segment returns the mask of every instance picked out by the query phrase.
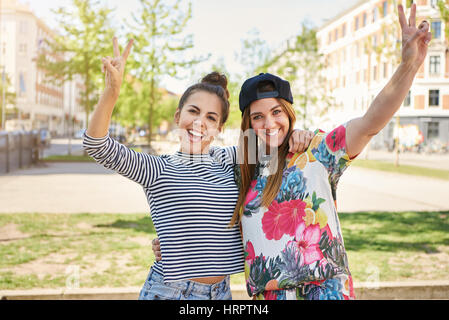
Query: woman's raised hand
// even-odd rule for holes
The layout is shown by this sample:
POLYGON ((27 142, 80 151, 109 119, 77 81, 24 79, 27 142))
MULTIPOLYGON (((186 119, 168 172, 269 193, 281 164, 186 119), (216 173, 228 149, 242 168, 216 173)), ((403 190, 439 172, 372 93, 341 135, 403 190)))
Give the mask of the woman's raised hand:
POLYGON ((117 38, 115 36, 113 39, 113 50, 114 58, 108 57, 102 57, 102 72, 105 72, 105 92, 113 95, 117 97, 120 91, 120 88, 122 83, 125 65, 133 43, 133 39, 130 40, 122 54, 120 54, 120 50, 118 44, 117 38))
POLYGON ((403 5, 398 5, 399 22, 402 30, 402 62, 417 69, 421 66, 427 53, 428 44, 431 39, 431 33, 428 31, 430 27, 428 21, 422 21, 418 27, 416 27, 416 4, 412 4, 408 22, 405 15, 403 5))

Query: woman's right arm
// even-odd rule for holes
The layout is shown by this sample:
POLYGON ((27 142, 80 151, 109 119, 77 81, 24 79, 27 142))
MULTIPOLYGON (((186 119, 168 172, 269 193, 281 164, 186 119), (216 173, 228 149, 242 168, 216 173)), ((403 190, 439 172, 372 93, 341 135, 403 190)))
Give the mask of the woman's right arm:
POLYGON ((105 88, 95 109, 93 112, 86 132, 89 137, 96 138, 101 138, 107 135, 114 107, 118 99, 123 78, 125 64, 133 43, 133 39, 130 40, 122 55, 121 56, 116 36, 113 40, 114 59, 109 58, 111 57, 102 58, 103 65, 101 70, 105 71, 105 88))
POLYGON ((105 167, 114 171, 144 186, 148 186, 153 183, 163 169, 164 163, 161 158, 147 154, 134 151, 107 136, 113 110, 119 96, 121 86, 123 78, 125 64, 133 43, 131 39, 121 56, 116 36, 113 41, 114 58, 107 57, 102 59, 103 64, 102 69, 105 73, 105 89, 92 115, 83 140, 83 145, 88 154, 105 167))

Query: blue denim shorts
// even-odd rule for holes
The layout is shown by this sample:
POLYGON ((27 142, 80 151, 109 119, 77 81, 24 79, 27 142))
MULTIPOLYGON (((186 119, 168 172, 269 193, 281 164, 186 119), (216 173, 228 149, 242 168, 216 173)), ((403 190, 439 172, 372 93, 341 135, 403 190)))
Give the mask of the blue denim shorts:
POLYGON ((230 286, 230 276, 228 275, 219 283, 209 285, 189 280, 184 280, 173 282, 166 282, 164 283, 162 274, 155 272, 151 269, 140 293, 138 300, 231 300, 232 298, 230 286))

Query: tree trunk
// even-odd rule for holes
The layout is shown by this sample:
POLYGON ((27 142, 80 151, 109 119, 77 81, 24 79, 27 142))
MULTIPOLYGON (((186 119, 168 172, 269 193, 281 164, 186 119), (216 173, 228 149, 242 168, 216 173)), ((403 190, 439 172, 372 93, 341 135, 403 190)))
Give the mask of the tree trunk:
POLYGON ((155 92, 154 77, 152 77, 150 83, 150 90, 149 109, 148 128, 148 144, 151 148, 152 137, 153 131, 153 115, 155 98, 155 92))

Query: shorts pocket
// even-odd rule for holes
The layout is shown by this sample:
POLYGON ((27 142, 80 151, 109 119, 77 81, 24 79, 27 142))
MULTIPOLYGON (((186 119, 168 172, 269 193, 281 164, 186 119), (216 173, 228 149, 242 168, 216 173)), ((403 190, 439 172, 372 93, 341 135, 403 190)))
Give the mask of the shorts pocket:
POLYGON ((162 284, 158 283, 152 283, 151 287, 143 288, 139 297, 139 300, 180 300, 182 294, 181 290, 162 284))

